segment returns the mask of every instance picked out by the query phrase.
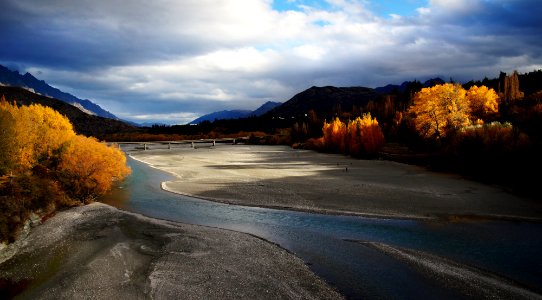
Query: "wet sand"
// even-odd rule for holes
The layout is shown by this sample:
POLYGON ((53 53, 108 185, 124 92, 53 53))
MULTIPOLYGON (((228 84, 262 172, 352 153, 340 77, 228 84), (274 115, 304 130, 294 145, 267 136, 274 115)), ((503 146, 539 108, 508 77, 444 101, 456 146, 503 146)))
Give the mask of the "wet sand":
POLYGON ((177 179, 163 183, 163 188, 172 192, 225 203, 327 213, 350 214, 377 217, 447 219, 459 220, 475 218, 516 219, 542 221, 542 202, 513 195, 500 188, 463 179, 458 176, 431 172, 423 168, 389 161, 373 160, 359 160, 339 155, 323 154, 305 150, 295 150, 288 147, 275 146, 218 145, 216 147, 160 149, 145 151, 128 151, 134 158, 175 175, 177 179))
POLYGON ((118 210, 105 204, 95 203, 61 212, 41 225, 33 228, 28 236, 18 242, 15 255, 0 264, 1 298, 9 298, 9 293, 18 289, 23 291, 18 297, 26 299, 229 299, 341 299, 340 295, 310 271, 302 261, 282 248, 254 236, 231 231, 157 220, 118 210))

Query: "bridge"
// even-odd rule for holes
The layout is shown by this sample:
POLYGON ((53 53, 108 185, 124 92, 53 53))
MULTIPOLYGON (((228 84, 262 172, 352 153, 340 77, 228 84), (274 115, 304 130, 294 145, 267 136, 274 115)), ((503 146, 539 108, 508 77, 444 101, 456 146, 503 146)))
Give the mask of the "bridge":
POLYGON ((230 144, 234 145, 238 143, 246 143, 250 137, 246 137, 224 138, 208 139, 186 140, 162 141, 155 141, 133 142, 122 142, 108 143, 111 144, 115 144, 119 146, 119 149, 123 145, 131 145, 138 146, 144 151, 148 150, 157 146, 162 149, 167 147, 167 149, 171 149, 176 146, 188 145, 192 148, 196 148, 200 145, 215 146, 220 143, 221 144, 230 144))

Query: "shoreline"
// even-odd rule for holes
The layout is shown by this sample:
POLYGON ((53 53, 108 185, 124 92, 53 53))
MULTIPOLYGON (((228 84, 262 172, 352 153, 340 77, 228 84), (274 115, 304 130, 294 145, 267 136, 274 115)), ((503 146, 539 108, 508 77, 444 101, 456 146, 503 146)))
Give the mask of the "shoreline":
POLYGON ((261 205, 239 204, 226 199, 210 198, 206 198, 177 191, 171 190, 163 185, 167 182, 162 182, 161 189, 167 192, 182 196, 186 196, 200 200, 218 203, 222 204, 271 209, 317 214, 341 216, 347 216, 367 218, 378 219, 403 220, 424 221, 451 221, 455 222, 466 221, 501 221, 542 223, 542 218, 534 218, 514 216, 504 215, 452 215, 430 216, 419 216, 397 215, 373 214, 367 213, 353 212, 349 211, 308 209, 283 206, 271 206, 261 205))
MULTIPOLYGON (((274 169, 266 165, 260 170, 256 170, 257 175, 262 177, 253 181, 245 179, 251 175, 243 174, 244 168, 236 166, 229 166, 224 153, 232 156, 242 154, 243 150, 250 149, 249 153, 272 149, 275 153, 282 149, 285 153, 313 152, 306 150, 294 150, 279 146, 220 146, 210 149, 202 149, 148 150, 144 152, 128 153, 131 158, 154 168, 172 175, 177 179, 161 182, 161 188, 166 191, 203 200, 232 205, 237 205, 322 214, 352 216, 371 218, 409 220, 467 222, 472 221, 499 221, 542 222, 542 205, 528 198, 522 198, 495 187, 467 180, 454 175, 434 173, 417 166, 408 165, 390 161, 366 161, 353 159, 330 154, 313 153, 312 156, 318 156, 316 166, 321 168, 322 164, 333 165, 335 161, 341 161, 337 166, 341 167, 345 165, 351 170, 356 167, 355 163, 373 165, 377 168, 381 165, 393 171, 406 169, 415 176, 426 176, 428 181, 439 180, 432 187, 435 191, 430 195, 421 195, 427 198, 419 204, 425 211, 419 209, 413 205, 410 209, 389 209, 390 205, 382 205, 377 209, 364 209, 363 204, 371 205, 380 199, 365 202, 358 206, 349 204, 353 209, 343 208, 339 206, 331 207, 321 206, 321 202, 303 206, 282 197, 281 202, 271 204, 260 201, 251 201, 250 196, 240 200, 232 197, 232 193, 228 194, 229 185, 239 188, 243 188, 245 193, 251 193, 244 185, 253 185, 247 187, 258 187, 258 180, 264 181, 263 186, 270 186, 268 190, 271 194, 276 192, 277 182, 266 183, 266 176, 271 177, 274 169), (213 178, 212 182, 208 184, 204 181, 209 171, 200 169, 213 168, 200 162, 196 162, 188 169, 196 175, 187 176, 177 160, 173 157, 179 153, 183 154, 182 161, 200 159, 201 157, 190 157, 203 150, 207 150, 208 154, 217 151, 224 155, 214 154, 212 158, 214 163, 224 165, 213 178), (452 193, 464 187, 462 185, 466 186, 465 196, 482 203, 471 209, 463 198, 452 193), (438 201, 447 196, 455 197, 454 201, 458 200, 458 204, 446 203, 450 207, 455 208, 457 212, 439 207, 438 201), (241 175, 234 174, 235 178, 223 180, 229 175, 226 171, 233 170, 241 175), (446 185, 447 181, 458 186, 455 190, 448 191, 446 185), (486 207, 492 208, 494 202, 504 207, 486 211, 486 207), (467 189, 480 190, 479 195, 474 195, 467 189), (516 213, 509 211, 506 206, 516 208, 516 213), (194 192, 190 192, 191 184, 197 187, 194 192), (216 196, 224 190, 226 197, 216 196), (167 167, 158 164, 168 162, 167 167), (494 195, 499 199, 494 201, 494 195), (477 199, 478 196, 484 200, 477 199), (217 189, 218 193, 212 190, 217 189), (444 193, 438 190, 443 189, 444 193), (169 160, 167 156, 172 156, 169 160), (391 211, 382 211, 388 209, 391 211)), ((284 171, 279 168, 278 172, 283 172, 284 180, 294 188, 304 189, 305 198, 316 197, 321 195, 312 195, 306 191, 307 184, 300 184, 297 177, 287 177, 289 170, 284 171)), ((343 180, 347 171, 341 174, 337 172, 333 175, 328 177, 336 182, 343 180)), ((398 193, 403 192, 414 194, 409 188, 391 186, 392 189, 397 189, 398 193)), ((352 185, 364 185, 363 178, 359 180, 347 178, 352 185)), ((351 198, 357 197, 355 189, 347 188, 346 195, 351 198)), ((267 197, 273 200, 287 193, 281 192, 267 197)), ((389 193, 384 193, 380 196, 394 196, 393 190, 389 193)), ((278 155, 277 159, 284 163, 284 157, 278 155)), ((377 181, 374 185, 378 188, 383 183, 377 181)), ((303 177, 304 180, 310 181, 311 177, 303 177)), ((402 203, 395 201, 392 205, 402 203)), ((315 182, 315 186, 322 182, 315 182)), ((287 163, 295 160, 289 159, 287 163)), ((272 160, 266 164, 272 164, 272 160)), ((251 171, 247 166, 247 170, 251 171)))
POLYGON ((33 228, 20 244, 15 254, 0 265, 0 275, 3 279, 0 293, 32 298, 49 294, 51 299, 67 299, 77 297, 119 298, 138 297, 166 299, 180 295, 187 299, 254 298, 274 299, 279 298, 342 299, 341 295, 322 279, 314 274, 302 260, 281 246, 254 235, 210 227, 187 224, 152 218, 139 214, 120 210, 106 204, 96 202, 91 204, 62 211, 39 226, 33 228))

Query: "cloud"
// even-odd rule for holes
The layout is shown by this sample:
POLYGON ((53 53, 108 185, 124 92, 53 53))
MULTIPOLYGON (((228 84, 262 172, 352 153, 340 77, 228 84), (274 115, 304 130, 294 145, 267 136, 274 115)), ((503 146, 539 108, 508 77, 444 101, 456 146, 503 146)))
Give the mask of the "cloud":
POLYGON ((407 15, 382 16, 372 11, 373 4, 368 0, 283 1, 282 9, 276 11, 277 2, 269 0, 196 0, 120 1, 4 0, 0 14, 0 36, 6 45, 0 48, 0 62, 29 71, 59 88, 84 98, 88 98, 117 114, 132 120, 148 119, 153 121, 182 119, 224 109, 254 109, 266 101, 286 101, 296 93, 313 85, 352 85, 375 86, 437 76, 462 80, 496 76, 499 71, 527 71, 542 67, 541 7, 536 0, 430 0, 407 15))

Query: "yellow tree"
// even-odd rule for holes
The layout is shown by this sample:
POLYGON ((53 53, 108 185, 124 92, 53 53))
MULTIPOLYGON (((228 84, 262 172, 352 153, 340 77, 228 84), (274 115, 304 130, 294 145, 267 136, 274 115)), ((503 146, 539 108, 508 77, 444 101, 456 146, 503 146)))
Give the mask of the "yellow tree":
POLYGON ((34 163, 34 146, 37 139, 35 135, 36 129, 31 120, 31 115, 29 111, 17 107, 17 105, 6 102, 4 97, 0 103, 0 109, 4 112, 5 115, 4 119, 5 121, 4 125, 12 127, 4 131, 13 138, 9 139, 5 139, 6 144, 4 147, 10 148, 11 156, 9 159, 11 162, 12 171, 18 171, 28 169, 32 167, 34 163), (8 119, 14 120, 7 125, 8 119))
POLYGON ((494 90, 482 85, 481 87, 476 86, 472 86, 467 92, 466 96, 467 100, 470 104, 471 112, 474 117, 480 119, 485 120, 489 117, 497 115, 499 111, 499 104, 500 100, 498 95, 494 90))
POLYGON ((458 84, 444 83, 446 84, 439 85, 429 88, 424 88, 413 97, 414 104, 409 108, 409 112, 414 115, 414 124, 417 131, 422 137, 438 139, 445 136, 449 132, 461 128, 470 124, 470 107, 466 97, 466 91, 458 84))
MULTIPOLYGON (((61 147, 75 135, 72 125, 68 119, 53 109, 40 105, 34 105, 17 107, 15 104, 10 104, 5 101, 0 100, 0 109, 4 115, 3 119, 4 136, 9 130, 9 134, 14 138, 9 141, 9 148, 11 149, 11 159, 14 168, 20 171, 31 168, 40 162, 46 162, 50 160, 55 152, 59 151, 61 147), (8 119, 14 120, 7 126, 8 119)), ((7 144, 2 147, 8 147, 7 144)))
POLYGON ((73 137, 62 153, 58 171, 60 180, 67 188, 72 197, 85 201, 93 199, 94 197, 102 195, 109 191, 114 181, 123 179, 130 174, 130 170, 126 165, 126 157, 119 149, 102 144, 95 139, 78 135, 73 137))
POLYGON ((72 124, 67 118, 51 108, 38 105, 32 105, 27 108, 33 117, 33 121, 36 127, 37 145, 35 145, 35 156, 38 161, 50 161, 56 153, 58 155, 62 147, 75 136, 72 124))
POLYGON ((0 175, 6 174, 14 168, 16 155, 18 146, 14 128, 15 126, 15 120, 11 113, 7 109, 8 104, 5 100, 4 95, 0 100, 0 169, 0 175))

